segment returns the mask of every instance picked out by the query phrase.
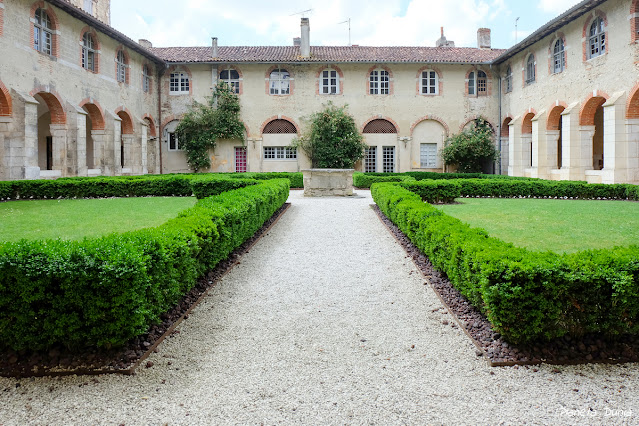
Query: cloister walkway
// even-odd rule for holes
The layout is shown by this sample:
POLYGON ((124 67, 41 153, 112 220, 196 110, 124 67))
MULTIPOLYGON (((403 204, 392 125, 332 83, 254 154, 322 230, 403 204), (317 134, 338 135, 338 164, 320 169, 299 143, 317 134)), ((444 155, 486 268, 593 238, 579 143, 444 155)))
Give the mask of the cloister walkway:
POLYGON ((165 340, 150 358, 152 368, 140 368, 135 376, 68 377, 15 380, 0 378, 0 424, 220 424, 385 424, 584 423, 638 422, 639 411, 631 412, 633 417, 613 417, 605 410, 636 410, 639 406, 637 365, 613 366, 604 365, 561 367, 543 365, 536 368, 491 368, 475 354, 475 347, 451 319, 410 260, 373 213, 369 191, 358 190, 355 198, 304 198, 301 191, 291 191, 289 210, 177 329, 179 333, 165 340))

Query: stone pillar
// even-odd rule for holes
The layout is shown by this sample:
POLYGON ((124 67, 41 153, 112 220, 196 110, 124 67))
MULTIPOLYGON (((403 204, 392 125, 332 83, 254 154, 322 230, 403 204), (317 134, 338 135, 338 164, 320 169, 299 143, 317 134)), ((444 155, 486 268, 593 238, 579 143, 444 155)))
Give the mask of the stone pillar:
POLYGON ((561 134, 559 130, 545 130, 545 138, 546 148, 541 156, 545 155, 546 159, 547 173, 551 170, 558 169, 558 157, 557 159, 558 141, 561 134))
MULTIPOLYGON (((121 127, 121 119, 115 115, 114 120, 114 128, 112 144, 113 148, 111 152, 110 151, 113 163, 113 175, 121 175, 123 171, 122 170, 123 168, 121 164, 121 146, 122 142, 121 127)), ((126 151, 125 154, 126 157, 126 151)))
MULTIPOLYGON (((38 101, 34 98, 28 95, 19 94, 23 108, 24 132, 24 139, 14 138, 10 141, 10 162, 12 163, 11 170, 11 179, 40 179, 40 168, 38 164, 38 101)), ((15 102, 16 98, 14 96, 14 117, 16 113, 15 102)))
MULTIPOLYGON (((121 174, 131 174, 135 173, 137 164, 139 164, 136 160, 137 154, 134 149, 134 144, 135 136, 132 134, 123 134, 121 138, 124 145, 124 164, 122 165, 121 174)), ((120 152, 118 149, 118 163, 120 160, 120 152)))
POLYGON ((99 175, 103 173, 107 168, 106 158, 105 154, 106 130, 91 130, 91 136, 93 143, 93 166, 94 168, 87 172, 92 175, 99 175))
POLYGON ((67 161, 67 146, 66 148, 67 140, 67 126, 64 124, 50 124, 50 130, 52 137, 52 148, 53 152, 52 157, 52 170, 56 171, 60 171, 62 176, 69 176, 66 169, 67 161))
POLYGON ((541 158, 545 149, 545 137, 544 133, 540 131, 539 127, 544 125, 543 119, 541 124, 539 120, 543 112, 541 112, 533 117, 532 122, 532 130, 530 146, 531 152, 529 159, 531 155, 530 164, 530 177, 540 177, 540 168, 543 168, 545 159, 541 158))
POLYGON ((143 174, 148 174, 148 144, 147 137, 148 131, 147 126, 142 125, 141 128, 141 136, 140 159, 140 168, 141 166, 140 173, 143 174))
POLYGON ((75 145, 75 151, 73 160, 75 164, 72 171, 68 171, 70 176, 73 172, 78 176, 87 176, 88 172, 87 161, 86 162, 87 154, 86 125, 88 113, 80 108, 76 108, 76 112, 77 132, 75 145))
POLYGON ((513 118, 509 124, 509 135, 508 150, 509 154, 508 167, 508 176, 523 176, 522 152, 521 135, 521 129, 520 116, 513 118))
POLYGON ((628 164, 629 156, 625 120, 625 99, 624 92, 616 93, 603 105, 604 111, 604 167, 602 177, 602 183, 623 183, 628 182, 628 164))
POLYGON ((9 135, 9 129, 12 121, 11 117, 0 117, 0 180, 10 180, 9 167, 10 165, 8 156, 7 154, 9 150, 7 146, 10 140, 9 135))
POLYGON ((639 119, 626 119, 627 149, 627 155, 628 175, 627 177, 628 183, 639 184, 639 119))
MULTIPOLYGON (((567 107, 561 114, 562 124, 562 166, 560 175, 562 180, 585 180, 585 168, 583 164, 582 131, 580 131, 579 118, 579 103, 575 102, 567 107)), ((592 155, 592 133, 594 133, 594 126, 591 126, 589 161, 592 163, 591 159, 592 155)))
POLYGON ((501 163, 500 170, 500 174, 506 175, 508 174, 509 160, 509 138, 504 137, 500 137, 501 147, 501 157, 500 159, 501 163))

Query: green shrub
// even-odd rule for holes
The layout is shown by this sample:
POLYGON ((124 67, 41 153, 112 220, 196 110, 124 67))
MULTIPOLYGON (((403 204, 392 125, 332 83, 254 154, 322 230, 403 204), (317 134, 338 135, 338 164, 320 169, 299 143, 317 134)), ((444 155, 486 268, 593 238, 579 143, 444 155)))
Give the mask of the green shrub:
POLYGON ((245 240, 251 237, 286 200, 289 193, 289 180, 278 178, 200 200, 194 207, 183 212, 177 217, 158 227, 77 242, 56 240, 0 243, 0 348, 23 349, 44 349, 59 343, 71 348, 117 346, 142 333, 194 286, 196 278, 212 268, 245 240))
MULTIPOLYGON (((528 251, 488 236, 484 230, 474 229, 422 201, 418 195, 402 187, 414 185, 409 183, 396 184, 378 183, 371 187, 372 196, 379 207, 411 240, 430 260, 435 268, 445 273, 454 287, 488 318, 495 329, 511 342, 526 343, 563 336, 568 334, 577 336, 586 333, 603 333, 609 336, 639 333, 639 246, 606 250, 595 250, 563 255, 528 251)), ((583 183, 571 183, 562 189, 561 185, 547 187, 554 190, 579 189, 583 183)), ((602 186, 595 186, 579 194, 601 195, 602 186)), ((622 189, 614 188, 604 192, 608 195, 622 189)))
POLYGON ((394 182, 411 181, 415 181, 414 177, 403 175, 375 175, 367 174, 360 172, 353 172, 353 185, 358 188, 370 188, 372 183, 381 182, 394 182))
POLYGON ((452 203, 454 199, 460 197, 461 193, 461 186, 459 182, 455 181, 443 181, 423 180, 425 181, 403 182, 399 185, 419 195, 421 199, 429 203, 452 203))
POLYGON ((253 179, 212 179, 209 177, 205 178, 199 178, 191 180, 192 193, 199 199, 221 194, 221 193, 236 189, 258 184, 258 181, 253 179))

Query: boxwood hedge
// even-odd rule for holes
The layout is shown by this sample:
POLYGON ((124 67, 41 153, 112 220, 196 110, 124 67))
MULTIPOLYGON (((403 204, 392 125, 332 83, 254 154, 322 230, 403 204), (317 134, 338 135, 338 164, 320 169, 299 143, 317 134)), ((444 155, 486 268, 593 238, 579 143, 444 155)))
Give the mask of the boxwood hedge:
MULTIPOLYGON (((142 333, 194 286, 197 278, 213 267, 253 234, 287 199, 289 192, 289 179, 278 179, 265 181, 202 199, 192 208, 180 213, 177 217, 158 227, 79 241, 63 241, 59 240, 6 242, 0 244, 0 348, 17 350, 28 349, 46 349, 58 343, 70 348, 118 346, 142 333)), ((145 183, 133 184, 135 195, 142 195, 145 186, 153 195, 164 194, 154 178, 145 183)), ((56 197, 60 192, 49 188, 50 182, 19 187, 30 188, 33 194, 48 194, 56 197)), ((170 186, 180 195, 190 194, 191 188, 180 178, 168 179, 170 186)), ((103 179, 94 179, 101 183, 96 187, 111 188, 103 179)), ((72 191, 65 181, 61 181, 64 191, 72 191)), ((143 182, 148 179, 124 179, 143 182)), ((209 186, 202 184, 203 190, 208 192, 209 186)), ((99 194, 110 193, 108 189, 99 194)))
MULTIPOLYGON (((410 191, 411 184, 376 183, 371 188, 373 198, 379 207, 411 240, 468 300, 479 309, 505 338, 514 343, 526 343, 568 335, 580 335, 584 333, 601 333, 611 336, 639 333, 639 246, 619 247, 609 250, 592 250, 560 255, 550 252, 532 252, 489 236, 482 229, 475 229, 423 202, 421 196, 410 191)), ((602 194, 599 186, 585 190, 587 195, 602 194)), ((616 193, 614 188, 605 194, 616 193)))
POLYGON ((374 175, 367 173, 357 172, 353 172, 353 185, 358 188, 370 188, 372 183, 381 182, 395 182, 412 181, 416 181, 413 177, 405 175, 398 174, 388 175, 374 175))

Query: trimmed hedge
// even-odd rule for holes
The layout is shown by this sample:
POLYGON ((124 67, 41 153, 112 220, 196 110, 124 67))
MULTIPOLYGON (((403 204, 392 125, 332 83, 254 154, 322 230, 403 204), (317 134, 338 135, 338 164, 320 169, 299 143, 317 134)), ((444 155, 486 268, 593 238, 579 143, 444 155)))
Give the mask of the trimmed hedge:
POLYGON ((403 175, 372 175, 367 173, 357 172, 353 172, 353 183, 354 187, 361 188, 370 188, 372 183, 381 182, 396 182, 411 181, 415 181, 414 177, 403 175))
POLYGON ((289 194, 289 179, 280 179, 262 182, 200 200, 194 207, 183 212, 177 217, 158 227, 79 241, 22 241, 15 243, 0 243, 0 348, 21 349, 46 349, 58 343, 70 348, 120 346, 133 337, 146 332, 151 324, 159 322, 160 315, 172 306, 195 285, 197 278, 212 268, 257 231, 272 214, 283 205, 289 194))
POLYGON ((509 180, 538 180, 537 178, 533 178, 513 176, 489 174, 475 173, 450 173, 428 172, 417 171, 413 172, 407 172, 403 174, 414 177, 415 179, 419 181, 427 179, 437 180, 446 179, 444 180, 457 179, 486 179, 509 180))
POLYGON ((409 190, 419 195, 423 201, 430 203, 452 203, 454 199, 461 196, 462 185, 458 181, 448 180, 421 180, 423 181, 403 182, 398 185, 409 190))
POLYGON ((277 179, 284 178, 289 179, 291 188, 304 188, 303 180, 303 176, 302 172, 248 172, 246 173, 237 173, 227 174, 228 177, 235 179, 253 179, 262 180, 277 179))
POLYGON ((445 273, 455 288, 486 316, 496 330, 513 343, 527 343, 569 335, 580 335, 584 333, 602 333, 609 336, 639 333, 639 246, 619 247, 609 250, 593 250, 561 255, 550 252, 533 252, 488 236, 485 231, 471 227, 423 202, 420 196, 397 184, 377 183, 371 189, 374 200, 380 208, 430 260, 436 269, 445 273))

